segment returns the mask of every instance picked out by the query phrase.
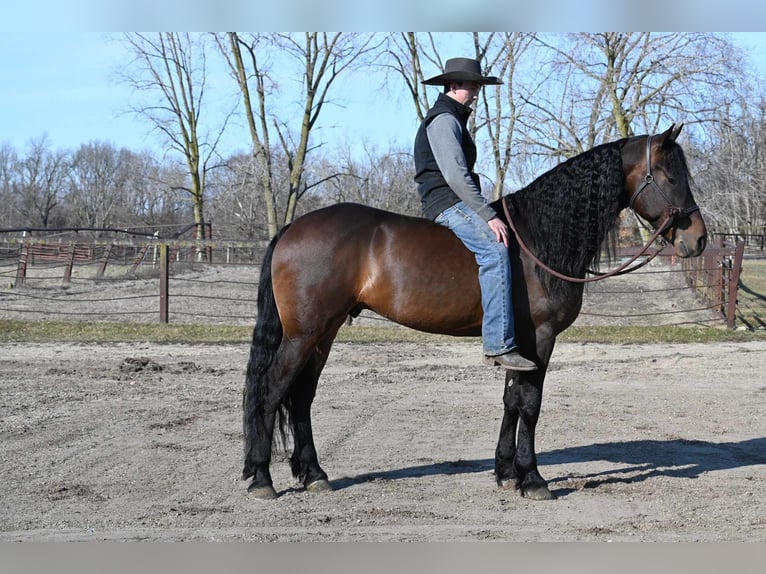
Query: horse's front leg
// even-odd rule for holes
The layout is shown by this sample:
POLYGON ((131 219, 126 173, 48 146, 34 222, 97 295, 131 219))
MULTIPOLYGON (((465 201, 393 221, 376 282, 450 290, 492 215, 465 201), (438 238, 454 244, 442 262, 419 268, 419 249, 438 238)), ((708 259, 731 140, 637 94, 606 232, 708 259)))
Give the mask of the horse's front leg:
POLYGON ((515 466, 517 473, 521 478, 520 488, 523 496, 536 500, 550 500, 555 498, 549 489, 547 483, 539 473, 536 456, 535 441, 535 433, 541 407, 545 369, 540 370, 527 376, 521 376, 518 385, 518 401, 519 418, 515 466))
POLYGON ((504 417, 501 426, 501 432, 496 452, 495 472, 498 485, 504 488, 519 488, 523 496, 536 500, 549 500, 555 498, 549 489, 547 483, 540 474, 537 465, 535 446, 535 432, 541 406, 543 384, 545 369, 532 373, 509 373, 506 378, 506 387, 504 395, 504 417))

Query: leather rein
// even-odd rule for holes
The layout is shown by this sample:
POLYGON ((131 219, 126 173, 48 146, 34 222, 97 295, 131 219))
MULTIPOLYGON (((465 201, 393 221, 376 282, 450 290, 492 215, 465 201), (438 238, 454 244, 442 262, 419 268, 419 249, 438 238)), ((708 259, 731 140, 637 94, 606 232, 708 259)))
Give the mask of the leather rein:
POLYGON ((647 172, 642 184, 631 196, 628 207, 633 210, 633 205, 638 196, 649 186, 654 187, 667 204, 665 211, 667 216, 640 251, 620 266, 608 272, 597 274, 593 277, 582 278, 565 275, 551 268, 540 260, 528 247, 522 239, 514 224, 507 205, 507 201, 503 200, 502 204, 508 224, 515 235, 520 248, 539 266, 551 275, 566 281, 576 283, 589 283, 615 276, 629 273, 642 267, 648 263, 664 249, 664 245, 651 254, 645 261, 633 267, 627 268, 635 261, 647 253, 653 243, 670 227, 677 218, 687 216, 700 209, 697 205, 686 208, 680 208, 673 205, 667 195, 656 181, 651 171, 651 148, 652 136, 647 136, 646 155, 647 172))

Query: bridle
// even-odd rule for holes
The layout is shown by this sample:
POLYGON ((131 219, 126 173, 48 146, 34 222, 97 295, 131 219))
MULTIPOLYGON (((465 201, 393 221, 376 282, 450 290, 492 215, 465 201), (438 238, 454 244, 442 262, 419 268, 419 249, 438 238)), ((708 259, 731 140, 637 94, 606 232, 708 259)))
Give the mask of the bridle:
POLYGON ((642 184, 632 195, 629 201, 628 207, 635 212, 633 205, 638 197, 647 187, 652 186, 666 202, 666 219, 659 228, 664 232, 676 218, 688 216, 701 208, 695 204, 686 208, 680 208, 673 205, 671 200, 657 182, 652 173, 651 164, 651 144, 653 136, 649 135, 647 138, 646 153, 646 163, 647 171, 642 184))
POLYGON ((671 201, 653 176, 651 166, 651 145, 653 136, 647 136, 646 154, 646 167, 647 171, 642 184, 632 195, 627 206, 636 213, 633 205, 638 196, 648 187, 652 186, 666 202, 665 212, 666 216, 661 225, 657 228, 644 246, 639 252, 617 268, 605 273, 590 272, 595 276, 584 278, 567 276, 551 268, 544 263, 533 253, 529 249, 523 241, 514 224, 507 205, 507 201, 502 201, 504 212, 509 226, 514 233, 521 249, 540 267, 557 278, 574 283, 589 283, 615 276, 629 273, 642 267, 648 263, 664 249, 664 245, 648 256, 646 260, 635 266, 628 268, 636 260, 646 254, 651 246, 674 222, 678 218, 687 216, 701 209, 696 204, 690 207, 682 208, 673 205, 671 201))

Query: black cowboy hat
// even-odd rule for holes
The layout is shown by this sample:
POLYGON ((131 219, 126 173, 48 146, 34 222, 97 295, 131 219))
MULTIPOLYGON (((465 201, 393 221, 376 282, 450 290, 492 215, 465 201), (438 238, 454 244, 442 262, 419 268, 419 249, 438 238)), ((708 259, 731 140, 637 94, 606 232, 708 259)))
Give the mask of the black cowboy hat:
POLYGON ((422 81, 423 84, 430 85, 439 85, 443 86, 452 82, 473 82, 484 85, 498 85, 504 83, 496 77, 482 75, 479 61, 474 59, 466 58, 453 58, 447 60, 445 66, 444 73, 422 81))

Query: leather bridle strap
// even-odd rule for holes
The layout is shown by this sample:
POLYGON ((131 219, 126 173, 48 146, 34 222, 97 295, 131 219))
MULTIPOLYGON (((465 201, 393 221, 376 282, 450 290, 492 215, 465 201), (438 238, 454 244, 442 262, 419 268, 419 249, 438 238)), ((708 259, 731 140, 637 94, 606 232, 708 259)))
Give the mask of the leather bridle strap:
POLYGON ((687 208, 680 208, 673 206, 671 201, 653 176, 651 166, 651 145, 653 136, 647 136, 646 153, 646 167, 647 171, 642 184, 632 195, 629 201, 628 207, 635 211, 633 207, 635 201, 640 194, 650 185, 654 187, 667 204, 666 210, 670 213, 670 209, 677 210, 676 217, 681 216, 687 216, 700 209, 696 204, 687 208))

